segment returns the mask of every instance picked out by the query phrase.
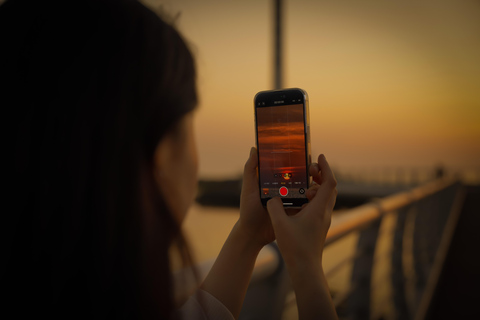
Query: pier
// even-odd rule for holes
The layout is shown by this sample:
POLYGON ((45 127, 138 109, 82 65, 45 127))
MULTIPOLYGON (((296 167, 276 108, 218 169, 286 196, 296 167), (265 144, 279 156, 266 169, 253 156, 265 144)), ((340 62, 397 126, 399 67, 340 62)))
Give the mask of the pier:
MULTIPOLYGON (((324 269, 340 319, 427 319, 478 318, 480 309, 476 305, 480 265, 475 256, 480 239, 478 228, 480 224, 480 186, 465 184, 453 176, 432 178, 417 184, 391 184, 390 188, 368 183, 359 189, 355 187, 359 183, 339 184, 339 197, 352 200, 355 191, 360 204, 349 208, 344 207, 334 213, 324 254, 324 269)), ((258 259, 240 319, 297 319, 295 296, 290 285, 280 254, 274 243, 263 249, 258 259)), ((215 258, 211 257, 200 261, 198 268, 201 275, 206 275, 215 258)), ((235 206, 231 206, 226 218, 236 221, 235 206)), ((193 291, 195 287, 193 280, 183 294, 193 291)), ((232 190, 238 186, 231 180, 232 190)))

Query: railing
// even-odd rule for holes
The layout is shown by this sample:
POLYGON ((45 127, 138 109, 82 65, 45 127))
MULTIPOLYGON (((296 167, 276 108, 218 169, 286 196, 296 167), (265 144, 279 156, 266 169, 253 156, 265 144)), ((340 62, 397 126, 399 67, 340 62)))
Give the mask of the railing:
MULTIPOLYGON (((451 179, 438 179, 406 192, 402 192, 349 210, 341 214, 342 218, 333 220, 326 241, 327 248, 354 233, 358 234, 357 244, 353 255, 346 257, 325 271, 327 279, 345 268, 351 268, 349 285, 341 292, 335 292, 333 298, 340 318, 357 319, 378 319, 383 317, 401 319, 423 319, 429 306, 456 224, 464 197, 463 189, 460 183, 451 179), (380 277, 373 271, 383 269, 383 276, 380 277), (385 229, 388 220, 390 229, 385 229)), ((295 308, 295 300, 283 262, 275 244, 263 248, 258 258, 240 318, 247 319, 281 319, 284 309, 295 308)), ((207 261, 198 266, 200 277, 205 276, 214 261, 207 261)), ((195 289, 191 281, 190 292, 195 289)))
MULTIPOLYGON (((355 231, 359 232, 357 247, 351 261, 353 265, 350 288, 334 300, 337 306, 345 305, 345 309, 339 310, 339 316, 351 319, 375 319, 388 317, 399 319, 423 319, 428 308, 460 211, 464 196, 461 185, 451 179, 439 179, 406 192, 401 193, 349 210, 342 223, 332 226, 327 237, 327 243, 330 244, 355 231), (373 280, 372 271, 376 265, 382 265, 388 270, 387 278, 377 278, 373 280), (390 307, 384 297, 378 297, 379 286, 391 286, 390 307), (382 224, 387 217, 394 219, 393 228, 386 235, 380 232, 382 224), (390 248, 383 252, 377 248, 382 239, 391 238, 390 248), (376 303, 372 303, 372 298, 377 295, 376 303)), ((326 272, 328 277, 331 270, 326 272)))

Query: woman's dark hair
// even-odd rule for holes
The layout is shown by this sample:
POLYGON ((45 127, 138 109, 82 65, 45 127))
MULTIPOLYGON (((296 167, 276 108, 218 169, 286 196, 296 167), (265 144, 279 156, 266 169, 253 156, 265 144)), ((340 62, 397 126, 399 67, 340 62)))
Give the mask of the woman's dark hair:
POLYGON ((9 108, 15 144, 7 156, 13 160, 12 167, 13 176, 8 203, 14 205, 4 225, 8 229, 1 287, 8 297, 6 303, 18 315, 46 315, 50 318, 169 318, 174 305, 168 253, 171 246, 177 244, 188 260, 188 252, 177 224, 160 192, 154 178, 153 155, 158 143, 184 115, 193 110, 197 103, 194 61, 184 41, 176 30, 138 2, 125 0, 43 1, 14 0, 5 2, 0 8, 0 20, 3 79, 1 104, 4 110, 9 108))

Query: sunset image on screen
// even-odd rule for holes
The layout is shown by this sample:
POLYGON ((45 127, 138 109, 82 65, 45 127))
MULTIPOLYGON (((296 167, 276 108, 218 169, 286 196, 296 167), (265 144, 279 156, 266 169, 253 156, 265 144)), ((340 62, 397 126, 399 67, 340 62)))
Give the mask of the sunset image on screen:
POLYGON ((284 185, 288 190, 288 197, 304 197, 304 192, 307 186, 306 161, 303 104, 297 104, 295 105, 276 106, 257 108, 257 120, 258 126, 257 130, 258 138, 260 182, 262 190, 262 197, 268 198, 280 195, 287 196, 279 189, 284 185))

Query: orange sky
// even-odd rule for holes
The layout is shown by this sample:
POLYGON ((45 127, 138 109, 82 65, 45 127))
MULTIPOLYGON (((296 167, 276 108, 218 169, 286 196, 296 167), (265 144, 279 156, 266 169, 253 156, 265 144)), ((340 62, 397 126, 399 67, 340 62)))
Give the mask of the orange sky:
MULTIPOLYGON (((387 166, 431 166, 442 163, 448 166, 479 166, 480 160, 480 45, 480 2, 474 0, 390 1, 355 0, 331 1, 285 0, 285 87, 301 87, 309 93, 313 158, 319 153, 325 153, 331 164, 337 168, 387 166)), ((204 177, 231 176, 240 173, 254 140, 253 97, 257 91, 271 89, 271 1, 169 0, 144 0, 146 4, 175 16, 180 13, 176 24, 188 40, 197 59, 199 74, 198 80, 201 102, 197 115, 196 128, 200 162, 200 175, 204 177)))
POLYGON ((274 174, 283 173, 292 173, 294 181, 305 180, 306 170, 306 164, 304 125, 303 104, 298 105, 261 107, 256 110, 258 126, 259 170, 261 176, 263 176, 263 180, 270 181, 274 179, 274 174))

